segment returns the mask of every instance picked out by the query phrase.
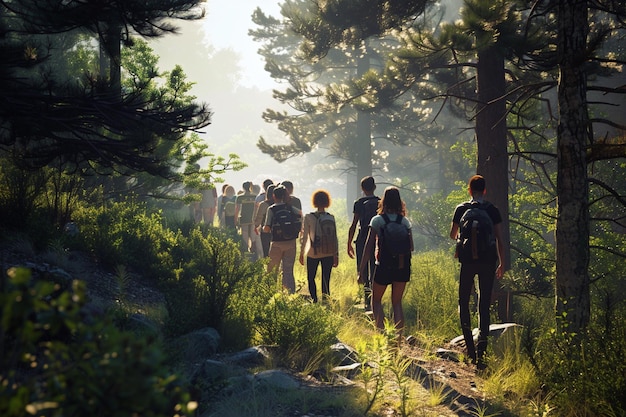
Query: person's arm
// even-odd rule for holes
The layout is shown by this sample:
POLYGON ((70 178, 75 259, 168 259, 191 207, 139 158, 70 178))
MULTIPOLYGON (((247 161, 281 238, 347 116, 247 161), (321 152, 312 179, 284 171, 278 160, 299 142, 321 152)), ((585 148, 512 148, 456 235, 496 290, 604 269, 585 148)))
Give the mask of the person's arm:
POLYGON ((347 249, 347 253, 350 258, 354 259, 355 255, 353 245, 353 241, 356 230, 357 223, 359 222, 359 215, 356 213, 354 213, 352 223, 350 227, 348 232, 347 249))
POLYGON ((300 250, 299 261, 301 265, 304 265, 304 254, 307 243, 307 241, 309 237, 309 224, 310 216, 306 214, 303 221, 303 225, 301 231, 300 246, 300 250))
POLYGON ((456 240, 458 237, 459 224, 457 223, 452 222, 451 225, 451 227, 449 235, 451 239, 456 240))
POLYGON ((271 233, 271 226, 273 218, 273 212, 271 211, 271 207, 272 206, 268 207, 266 212, 265 223, 263 226, 263 232, 267 233, 271 233))
POLYGON ((234 220, 236 225, 239 225, 239 215, 241 207, 241 201, 239 197, 238 196, 235 200, 235 207, 234 220))
POLYGON ((496 245, 498 254, 498 258, 499 262, 496 271, 496 276, 499 280, 504 276, 504 267, 502 255, 504 252, 504 245, 501 237, 502 233, 501 228, 501 223, 499 223, 494 225, 494 233, 496 240, 496 245))
MULTIPOLYGON (((335 235, 335 247, 337 248, 335 253, 333 263, 333 267, 337 267, 338 266, 339 258, 339 253, 338 238, 336 234, 335 235)), ((333 219, 335 222, 336 225, 336 222, 334 217, 333 215, 333 219)))
POLYGON ((254 233, 258 235, 260 234, 259 229, 258 229, 262 219, 263 218, 259 219, 258 216, 260 211, 259 208, 260 206, 255 203, 254 204, 254 205, 252 217, 252 221, 254 233))
POLYGON ((370 226, 368 229, 368 233, 360 265, 359 266, 358 277, 357 282, 360 283, 364 282, 362 278, 365 274, 366 269, 368 266, 370 260, 371 254, 373 251, 374 247, 377 237, 377 232, 370 226))

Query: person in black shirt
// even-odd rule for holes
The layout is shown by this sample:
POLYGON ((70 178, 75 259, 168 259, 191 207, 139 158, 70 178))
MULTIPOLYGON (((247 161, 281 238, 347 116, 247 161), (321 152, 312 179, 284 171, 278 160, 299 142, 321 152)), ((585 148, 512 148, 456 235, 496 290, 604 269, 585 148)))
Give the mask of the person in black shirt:
MULTIPOLYGON (((355 258, 355 250, 353 247, 353 241, 357 226, 359 226, 357 237, 354 241, 356 248, 356 257, 357 269, 359 268, 363 254, 371 220, 377 213, 380 198, 374 195, 376 185, 373 177, 368 176, 361 179, 361 188, 364 195, 354 202, 353 211, 353 220, 348 232, 347 251, 348 256, 353 259, 355 258)), ((375 265, 375 258, 373 253, 371 253, 369 266, 362 277, 364 288, 365 311, 371 311, 371 281, 375 265)))
POLYGON ((480 369, 484 368, 484 355, 487 347, 490 322, 490 305, 495 276, 499 279, 503 276, 503 267, 500 255, 503 251, 501 236, 501 226, 502 220, 499 210, 494 206, 484 200, 486 189, 485 179, 479 175, 475 175, 470 178, 468 187, 471 198, 470 204, 464 203, 457 206, 453 216, 450 232, 450 238, 458 241, 460 237, 460 223, 463 216, 473 202, 479 203, 487 212, 492 223, 495 242, 492 255, 473 261, 460 259, 461 265, 459 287, 459 311, 461 326, 469 358, 480 369), (478 344, 475 345, 472 332, 469 308, 469 302, 474 284, 474 278, 478 274, 478 281, 479 297, 478 301, 479 319, 479 327, 478 344))

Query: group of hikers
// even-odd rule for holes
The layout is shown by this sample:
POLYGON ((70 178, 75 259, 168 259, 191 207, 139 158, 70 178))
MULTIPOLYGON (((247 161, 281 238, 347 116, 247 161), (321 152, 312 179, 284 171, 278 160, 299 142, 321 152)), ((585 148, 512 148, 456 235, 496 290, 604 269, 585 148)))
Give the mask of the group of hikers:
MULTIPOLYGON (((332 268, 337 266, 339 261, 339 247, 335 219, 327 210, 331 204, 330 194, 324 190, 316 190, 310 199, 315 211, 303 214, 301 200, 293 195, 293 184, 290 180, 276 183, 267 178, 260 187, 245 181, 239 194, 231 185, 225 184, 219 197, 214 189, 208 203, 197 206, 195 218, 211 222, 216 215, 221 225, 241 229, 241 251, 253 254, 255 258, 268 257, 268 271, 280 271, 284 288, 293 294, 296 290, 294 271, 298 242, 300 243, 299 263, 306 266, 309 293, 313 302, 318 302, 316 275, 321 265, 321 299, 330 298, 330 280, 332 268), (208 205, 215 208, 211 212, 208 205)), ((360 181, 362 196, 354 202, 352 221, 348 231, 347 255, 356 260, 358 275, 357 282, 363 286, 365 311, 372 313, 376 327, 383 330, 385 317, 381 301, 390 285, 393 323, 400 334, 404 326, 403 295, 411 274, 411 255, 414 249, 410 222, 406 215, 406 206, 397 187, 388 186, 380 197, 375 195, 376 185, 374 178, 368 175, 360 181)), ((468 357, 479 368, 483 367, 489 332, 491 295, 495 279, 503 276, 501 229, 502 219, 499 210, 484 198, 486 191, 485 179, 479 175, 473 175, 468 182, 469 201, 458 205, 453 213, 449 236, 457 242, 455 255, 461 263, 459 285, 459 315, 468 357), (479 322, 478 344, 474 342, 471 325, 469 303, 478 275, 478 300, 479 322)))

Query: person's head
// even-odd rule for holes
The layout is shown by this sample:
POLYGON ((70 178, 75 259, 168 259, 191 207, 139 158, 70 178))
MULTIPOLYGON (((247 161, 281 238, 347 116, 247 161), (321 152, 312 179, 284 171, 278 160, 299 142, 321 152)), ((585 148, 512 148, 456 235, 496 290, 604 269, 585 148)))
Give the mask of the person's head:
POLYGON ((468 185, 469 193, 473 196, 481 196, 485 193, 486 189, 486 183, 484 178, 480 175, 474 175, 469 179, 468 185))
POLYGON ((378 214, 389 213, 393 213, 398 214, 405 215, 405 205, 400 196, 399 189, 394 186, 388 186, 385 190, 381 199, 379 203, 378 214))
POLYGON ((373 177, 371 176, 367 176, 363 178, 362 179, 360 183, 361 187, 361 188, 364 192, 368 193, 372 193, 375 191, 376 187, 375 181, 373 177))
POLYGON ((250 192, 251 190, 252 183, 249 181, 245 181, 242 185, 242 190, 246 193, 250 192))
POLYGON ((222 194, 225 194, 226 189, 229 185, 230 184, 225 184, 227 183, 223 184, 221 190, 222 194))
POLYGON ((269 202, 272 202, 273 200, 273 192, 276 186, 273 184, 271 184, 267 187, 266 192, 265 200, 269 202))
POLYGON ((274 200, 277 202, 282 202, 285 198, 287 195, 287 191, 286 189, 283 185, 279 185, 274 188, 273 192, 274 200))
POLYGON ((254 195, 259 194, 260 190, 261 187, 257 184, 252 184, 251 186, 251 190, 254 195))
POLYGON ((289 195, 293 194, 294 186, 292 182, 287 180, 281 182, 281 185, 284 186, 287 191, 287 192, 289 195))
POLYGON ((312 198, 312 203, 313 207, 320 208, 327 208, 330 206, 331 202, 331 198, 328 192, 324 190, 318 190, 313 193, 312 198))
POLYGON ((265 179, 262 184, 263 184, 263 189, 267 192, 269 186, 273 184, 273 180, 269 179, 265 179))
POLYGON ((235 195, 235 190, 233 186, 229 185, 227 185, 224 192, 226 196, 231 197, 235 195))

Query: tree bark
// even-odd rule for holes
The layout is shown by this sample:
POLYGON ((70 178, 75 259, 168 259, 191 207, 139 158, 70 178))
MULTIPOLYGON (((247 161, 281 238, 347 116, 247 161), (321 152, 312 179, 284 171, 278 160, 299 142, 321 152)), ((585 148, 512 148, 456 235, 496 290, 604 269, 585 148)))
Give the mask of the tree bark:
MULTIPOLYGON (((499 210, 502 216, 502 236, 504 251, 501 255, 505 271, 510 269, 510 243, 508 194, 509 190, 508 177, 508 165, 509 167, 507 144, 506 106, 505 95, 506 91, 504 57, 496 44, 478 51, 477 74, 478 105, 476 120, 476 135, 478 154, 477 173, 484 176, 487 184, 487 199, 493 203, 499 210)), ((509 296, 497 282, 494 286, 495 296, 498 302, 498 314, 501 321, 510 321, 509 296)))
MULTIPOLYGON (((360 111, 357 116, 356 139, 357 143, 356 168, 356 185, 357 195, 360 195, 361 190, 360 186, 360 182, 363 177, 372 175, 372 157, 371 134, 371 117, 370 113, 360 111)), ((357 71, 357 77, 363 76, 369 69, 369 57, 366 52, 359 60, 357 71)))
POLYGON ((591 143, 591 134, 586 97, 587 82, 584 67, 586 61, 585 54, 588 30, 587 0, 559 0, 557 21, 558 25, 558 36, 559 80, 558 87, 559 121, 557 133, 557 159, 558 163, 557 182, 558 208, 556 228, 556 310, 557 328, 564 332, 576 334, 588 324, 590 316, 590 282, 588 273, 589 257, 589 215, 588 208, 589 200, 588 177, 586 162, 586 146, 591 143))

